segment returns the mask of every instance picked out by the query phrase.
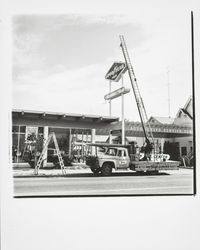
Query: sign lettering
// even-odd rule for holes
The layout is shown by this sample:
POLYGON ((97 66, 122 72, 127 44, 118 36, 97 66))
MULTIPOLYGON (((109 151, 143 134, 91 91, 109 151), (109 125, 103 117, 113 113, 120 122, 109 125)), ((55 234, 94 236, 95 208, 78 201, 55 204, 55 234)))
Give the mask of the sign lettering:
POLYGON ((107 73, 105 77, 106 79, 111 80, 117 82, 118 82, 121 77, 122 74, 125 73, 126 69, 127 70, 126 64, 122 62, 114 62, 113 64, 107 73))

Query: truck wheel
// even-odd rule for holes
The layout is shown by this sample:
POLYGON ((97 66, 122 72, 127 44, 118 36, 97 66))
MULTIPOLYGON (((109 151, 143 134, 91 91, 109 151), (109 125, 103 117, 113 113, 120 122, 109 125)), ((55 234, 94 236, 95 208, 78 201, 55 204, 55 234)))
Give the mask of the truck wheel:
POLYGON ((111 175, 112 171, 112 167, 109 163, 105 163, 102 167, 101 172, 103 176, 107 176, 111 175))
POLYGON ((100 171, 100 169, 92 168, 91 167, 91 171, 95 174, 98 174, 100 171))

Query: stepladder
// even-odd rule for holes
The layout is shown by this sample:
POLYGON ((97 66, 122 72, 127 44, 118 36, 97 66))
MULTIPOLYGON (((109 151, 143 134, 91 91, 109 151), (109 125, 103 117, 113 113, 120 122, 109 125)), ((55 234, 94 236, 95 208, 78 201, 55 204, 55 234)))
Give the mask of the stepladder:
POLYGON ((53 139, 53 140, 55 147, 56 154, 58 157, 59 164, 61 168, 62 174, 65 175, 66 173, 66 172, 63 160, 59 147, 56 137, 55 133, 53 132, 51 133, 50 133, 48 138, 44 145, 44 146, 37 162, 35 166, 35 170, 34 171, 35 175, 38 175, 39 170, 44 160, 45 155, 48 148, 48 146, 51 140, 53 139))

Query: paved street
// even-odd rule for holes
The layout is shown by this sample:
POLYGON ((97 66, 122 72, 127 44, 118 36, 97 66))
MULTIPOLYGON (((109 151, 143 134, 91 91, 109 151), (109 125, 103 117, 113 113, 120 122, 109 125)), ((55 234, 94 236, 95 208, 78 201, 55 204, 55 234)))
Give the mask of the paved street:
POLYGON ((68 174, 64 177, 20 177, 14 178, 14 183, 15 197, 22 196, 56 196, 85 195, 105 195, 144 194, 193 194, 193 170, 189 169, 179 169, 181 170, 169 171, 155 175, 141 175, 134 172, 115 172, 109 177, 95 176, 88 170, 83 171, 80 173, 75 171, 72 173, 68 174))

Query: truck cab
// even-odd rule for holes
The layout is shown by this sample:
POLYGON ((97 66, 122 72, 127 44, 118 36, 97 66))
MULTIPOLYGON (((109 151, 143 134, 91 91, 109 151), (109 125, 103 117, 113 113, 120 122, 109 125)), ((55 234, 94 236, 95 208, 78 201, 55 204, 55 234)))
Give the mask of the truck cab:
POLYGON ((89 165, 92 171, 92 172, 97 173, 101 172, 103 176, 104 175, 109 175, 111 174, 113 169, 117 170, 124 169, 128 169, 130 164, 130 159, 127 148, 119 147, 108 147, 103 154, 102 151, 99 155, 97 152, 96 156, 91 156, 86 159, 86 164, 89 165))
POLYGON ((106 159, 114 163, 114 167, 117 171, 117 169, 121 169, 128 168, 130 163, 130 160, 127 149, 126 148, 122 148, 118 147, 120 148, 108 148, 104 155, 99 156, 99 160, 100 166, 103 166, 104 162, 105 164, 105 159, 106 159))

